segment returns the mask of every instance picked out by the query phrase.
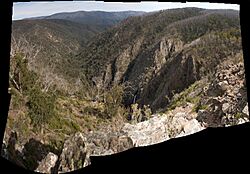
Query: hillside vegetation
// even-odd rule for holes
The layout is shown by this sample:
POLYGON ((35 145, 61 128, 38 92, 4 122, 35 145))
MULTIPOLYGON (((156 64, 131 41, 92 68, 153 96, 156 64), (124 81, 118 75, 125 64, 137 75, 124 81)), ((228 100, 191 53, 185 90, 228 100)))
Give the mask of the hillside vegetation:
POLYGON ((226 10, 212 11, 195 8, 185 8, 183 9, 177 9, 165 10, 148 15, 131 17, 125 20, 119 25, 98 36, 83 49, 77 57, 78 64, 87 77, 89 83, 93 83, 103 88, 122 83, 128 84, 130 89, 124 97, 125 103, 129 105, 135 100, 142 104, 151 104, 154 110, 166 106, 168 102, 163 99, 166 95, 171 99, 172 92, 179 92, 203 76, 207 74, 219 63, 224 59, 241 51, 241 38, 239 22, 239 15, 237 11, 226 10))
POLYGON ((158 11, 150 13, 138 12, 80 12, 55 14, 50 16, 27 19, 13 22, 9 81, 10 85, 11 101, 7 126, 4 138, 9 159, 25 167, 33 170, 37 169, 42 162, 33 159, 35 151, 25 152, 25 158, 18 156, 30 144, 34 148, 32 141, 36 141, 45 146, 57 157, 54 166, 56 171, 67 171, 77 169, 89 165, 87 149, 91 155, 105 155, 115 153, 136 146, 148 145, 183 135, 187 135, 208 127, 222 127, 239 124, 248 121, 247 99, 240 26, 239 12, 232 10, 208 10, 197 8, 181 8, 158 11), (10 145, 14 136, 16 144, 14 148, 10 145), (79 163, 76 158, 84 154, 79 163), (72 157, 74 165, 67 159, 72 157), (77 144, 71 146, 70 140, 77 144), (78 140, 84 147, 77 145, 78 140))

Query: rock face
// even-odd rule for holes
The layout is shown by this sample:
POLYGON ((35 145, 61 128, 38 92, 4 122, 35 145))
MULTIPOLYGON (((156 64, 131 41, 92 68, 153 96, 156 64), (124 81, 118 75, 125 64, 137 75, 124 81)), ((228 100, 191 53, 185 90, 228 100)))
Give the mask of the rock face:
POLYGON ((194 113, 192 113, 192 109, 193 105, 189 104, 185 107, 177 107, 172 111, 165 114, 157 114, 153 115, 153 117, 146 121, 138 123, 134 125, 132 124, 126 123, 122 129, 122 132, 125 132, 132 140, 135 147, 142 146, 146 146, 159 143, 175 137, 179 137, 187 135, 203 130, 204 128, 195 118, 197 115, 194 113))
POLYGON ((156 114, 147 120, 136 124, 132 124, 128 123, 124 124, 120 131, 116 132, 107 132, 103 131, 97 132, 90 132, 85 138, 82 133, 78 133, 72 137, 65 141, 64 147, 59 162, 60 160, 59 172, 65 172, 75 170, 90 164, 88 155, 91 156, 110 155, 116 153, 121 152, 134 147, 145 146, 156 144, 167 140, 171 138, 185 136, 202 130, 205 128, 194 118, 198 115, 191 112, 193 105, 188 103, 186 107, 178 107, 174 110, 168 113, 164 114, 156 114), (80 163, 80 165, 76 164, 80 163))
POLYGON ((7 150, 7 146, 5 141, 3 139, 3 141, 1 149, 1 156, 5 158, 6 159, 8 159, 7 150))
POLYGON ((154 144, 162 142, 169 139, 168 132, 165 125, 168 120, 167 117, 158 117, 156 116, 146 121, 138 123, 139 124, 133 125, 128 123, 123 127, 122 131, 126 132, 126 133, 132 140, 135 147, 140 146, 145 146, 154 144))
POLYGON ((56 163, 58 159, 58 156, 50 152, 49 152, 47 156, 40 162, 38 168, 34 171, 42 173, 49 173, 53 172, 51 170, 54 166, 55 168, 56 163))
MULTIPOLYGON (((241 51, 239 32, 234 22, 225 26, 217 26, 223 30, 210 32, 210 28, 202 27, 204 21, 211 15, 192 14, 186 8, 179 17, 174 17, 171 11, 170 16, 162 12, 138 18, 127 19, 124 23, 98 36, 83 49, 76 62, 69 60, 77 65, 78 71, 89 76, 85 79, 92 81, 98 89, 108 89, 113 85, 128 84, 124 95, 125 105, 130 106, 133 111, 131 115, 137 121, 124 124, 114 132, 107 128, 93 132, 83 133, 79 132, 71 136, 65 141, 60 153, 54 155, 51 148, 40 141, 32 138, 23 145, 18 144, 18 136, 17 132, 12 132, 8 140, 4 142, 1 154, 8 159, 29 169, 45 173, 57 173, 73 171, 90 165, 90 156, 112 155, 134 147, 147 146, 159 143, 170 139, 189 135, 202 130, 207 127, 227 126, 249 122, 249 114, 247 100, 243 61, 227 58, 241 51), (164 110, 178 94, 191 86, 195 82, 199 82, 202 78, 209 79, 206 88, 201 88, 189 91, 185 99, 185 105, 180 101, 176 101, 174 109, 164 110), (143 118, 141 109, 148 104, 155 114, 150 113, 148 117, 143 118), (137 113, 133 108, 132 103, 139 107, 137 113), (185 32, 190 29, 190 33, 185 32), (200 18, 192 18, 195 16, 200 18)), ((48 33, 53 42, 58 42, 55 37, 48 33)), ((101 97, 98 90, 96 100, 97 104, 101 97)))
POLYGON ((183 128, 182 132, 178 135, 175 137, 180 137, 189 135, 195 133, 204 129, 204 127, 195 119, 193 119, 189 121, 183 126, 183 128))
POLYGON ((204 95, 200 105, 207 106, 206 110, 199 110, 197 119, 201 122, 205 123, 208 126, 214 127, 223 126, 235 125, 241 123, 249 121, 248 111, 247 96, 247 92, 245 83, 244 68, 244 64, 238 60, 238 64, 233 62, 232 58, 228 60, 224 61, 223 63, 217 66, 214 77, 206 90, 204 90, 204 95))
POLYGON ((249 115, 248 102, 242 111, 243 113, 249 116, 249 115))
POLYGON ((7 142, 4 141, 4 143, 2 149, 2 156, 7 159, 26 169, 33 170, 38 172, 47 173, 51 173, 51 169, 56 166, 55 165, 58 158, 54 153, 50 152, 51 148, 48 146, 42 143, 38 140, 32 138, 28 140, 25 144, 21 144, 18 140, 18 135, 16 132, 12 131, 9 136, 7 142))
POLYGON ((138 54, 142 43, 142 39, 138 39, 134 44, 130 46, 121 54, 115 59, 113 73, 114 71, 113 84, 119 84, 123 79, 125 74, 128 70, 130 63, 135 59, 138 54))
POLYGON ((108 155, 124 151, 128 149, 133 147, 133 144, 131 138, 123 133, 119 132, 101 132, 97 131, 99 132, 93 132, 87 135, 86 135, 88 143, 88 149, 90 153, 91 156, 97 156, 108 155))
POLYGON ((17 132, 13 131, 12 130, 9 136, 7 141, 3 141, 1 152, 1 155, 5 158, 13 162, 22 167, 25 167, 25 162, 23 156, 23 149, 24 147, 22 145, 18 144, 18 136, 17 132))
MULTIPOLYGON (((58 172, 67 172, 82 168, 90 164, 89 156, 94 156, 109 155, 121 152, 134 147, 146 146, 156 144, 167 140, 171 138, 179 137, 184 136, 203 130, 204 126, 196 120, 197 114, 193 113, 192 110, 193 105, 189 102, 186 107, 178 107, 171 111, 165 114, 156 114, 147 120, 136 124, 125 123, 123 127, 119 131, 115 132, 109 132, 101 131, 91 132, 85 135, 81 133, 77 133, 65 141, 63 149, 58 161, 59 165, 58 172)), ((49 157, 47 157, 42 161, 48 161, 49 157)))
POLYGON ((172 91, 174 90, 177 91, 181 91, 190 85, 198 79, 198 69, 194 59, 191 56, 180 53, 170 60, 169 61, 166 65, 161 68, 161 70, 157 76, 153 78, 145 88, 142 93, 139 102, 142 104, 150 105, 150 106, 154 112, 155 111, 160 108, 162 108, 168 105, 170 100, 170 99, 173 95, 172 91), (170 74, 175 74, 175 76, 174 77, 169 75, 170 74), (153 94, 152 91, 156 91, 153 94))
POLYGON ((82 133, 76 133, 76 134, 65 141, 63 149, 61 154, 59 158, 60 166, 59 164, 58 172, 66 172, 74 170, 80 169, 90 164, 89 156, 86 143, 87 141, 85 137, 84 137, 82 133))

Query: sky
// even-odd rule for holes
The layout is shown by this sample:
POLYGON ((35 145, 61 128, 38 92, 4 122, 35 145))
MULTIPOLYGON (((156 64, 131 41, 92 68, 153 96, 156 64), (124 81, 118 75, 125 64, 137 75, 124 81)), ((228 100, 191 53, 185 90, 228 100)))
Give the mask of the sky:
POLYGON ((191 7, 196 7, 208 9, 230 9, 239 10, 239 5, 235 4, 214 3, 194 2, 183 3, 169 2, 139 2, 128 3, 116 2, 105 2, 97 1, 99 2, 91 1, 74 1, 76 2, 70 1, 54 1, 50 2, 22 2, 14 3, 13 8, 13 14, 12 18, 15 20, 26 18, 41 16, 47 16, 56 13, 62 12, 85 11, 125 11, 129 10, 136 11, 143 11, 148 12, 174 8, 191 7))

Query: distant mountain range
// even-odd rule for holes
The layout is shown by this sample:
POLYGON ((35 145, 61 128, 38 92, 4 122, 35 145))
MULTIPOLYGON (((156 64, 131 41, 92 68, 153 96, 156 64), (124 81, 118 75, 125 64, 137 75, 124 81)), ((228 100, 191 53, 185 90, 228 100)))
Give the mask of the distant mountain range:
POLYGON ((97 26, 101 28, 107 28, 116 24, 122 20, 128 17, 132 16, 136 16, 145 14, 145 12, 139 11, 129 11, 115 12, 95 11, 79 11, 75 12, 68 12, 58 13, 48 16, 44 16, 32 18, 29 19, 59 19, 68 20, 74 22, 75 22, 86 25, 97 26))
POLYGON ((74 77, 75 75, 75 68, 69 59, 72 59, 72 54, 76 54, 79 49, 85 46, 87 42, 91 40, 95 36, 104 31, 117 24, 124 19, 131 16, 135 16, 144 14, 144 12, 129 11, 119 12, 113 12, 93 11, 89 12, 83 11, 76 12, 71 12, 54 14, 50 16, 45 16, 13 21, 12 28, 12 33, 13 37, 17 40, 23 39, 27 40, 30 45, 41 48, 41 51, 38 53, 35 65, 35 71, 39 71, 37 67, 44 67, 44 64, 52 64, 56 66, 55 70, 57 73, 62 72, 65 77, 65 73, 74 77), (67 67, 71 67, 68 72, 64 69, 65 65, 67 67))
POLYGON ((241 41, 241 33, 239 11, 231 10, 210 10, 198 8, 178 8, 147 13, 130 11, 122 12, 103 12, 99 11, 85 12, 60 13, 49 16, 13 21, 12 30, 12 40, 9 78, 11 98, 9 114, 1 155, 27 169, 48 173, 66 172, 79 169, 90 164, 89 156, 107 155, 120 152, 129 148, 152 145, 172 138, 189 135, 208 127, 225 127, 244 123, 249 121, 246 81, 244 75, 244 65, 241 41))

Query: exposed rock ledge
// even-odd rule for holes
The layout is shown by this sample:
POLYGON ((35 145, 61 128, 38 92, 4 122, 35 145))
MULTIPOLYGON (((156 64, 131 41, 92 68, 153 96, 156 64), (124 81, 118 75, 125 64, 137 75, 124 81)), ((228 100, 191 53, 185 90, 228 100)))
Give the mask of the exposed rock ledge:
MULTIPOLYGON (((191 112, 193 105, 189 103, 185 106, 176 108, 170 112, 163 114, 155 114, 148 120, 135 124, 126 123, 119 132, 107 132, 103 131, 97 132, 93 132, 87 135, 79 132, 67 139, 64 144, 61 154, 54 154, 48 151, 47 152, 43 151, 43 159, 34 162, 38 165, 35 169, 35 171, 43 173, 63 173, 83 168, 91 164, 89 156, 95 156, 108 155, 121 152, 134 147, 153 145, 167 140, 171 138, 183 136, 197 132, 205 128, 195 119, 197 114, 191 112)), ((22 160, 21 161, 25 160, 25 156, 21 156, 22 160)), ((22 154, 21 149, 15 151, 21 152, 18 154, 22 154)), ((38 148, 37 151, 41 151, 38 148)))
POLYGON ((149 120, 134 125, 127 123, 125 125, 121 130, 126 133, 132 140, 135 147, 142 146, 146 146, 156 144, 167 140, 171 138, 184 136, 203 130, 205 127, 200 124, 196 119, 197 115, 196 113, 192 113, 193 104, 189 103, 184 107, 178 107, 172 111, 168 113, 162 115, 158 114, 153 115, 149 120))
MULTIPOLYGON (((165 114, 157 114, 153 115, 149 120, 135 124, 126 123, 119 132, 114 133, 110 132, 93 132, 85 136, 81 133, 77 133, 65 141, 62 153, 59 158, 57 172, 66 172, 79 169, 86 166, 90 164, 89 156, 95 156, 108 155, 124 151, 130 148, 142 146, 146 146, 156 144, 167 140, 174 137, 178 137, 188 135, 199 131, 205 128, 194 118, 198 115, 191 112, 193 105, 189 103, 184 107, 178 107, 172 111, 165 114)), ((48 172, 44 167, 38 166, 40 172, 48 172), (45 169, 45 170, 41 171, 41 169, 45 169)), ((42 161, 41 165, 47 166, 42 161)))

